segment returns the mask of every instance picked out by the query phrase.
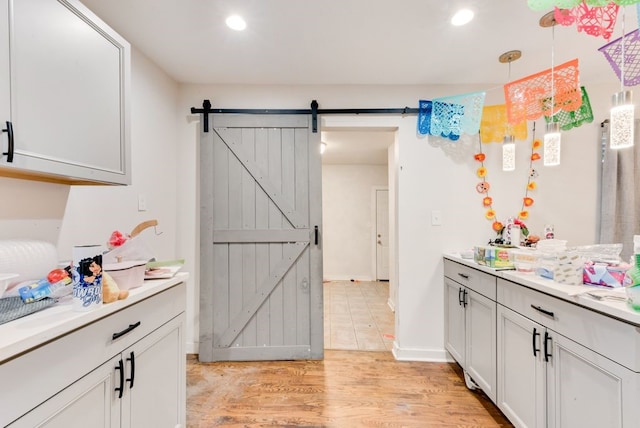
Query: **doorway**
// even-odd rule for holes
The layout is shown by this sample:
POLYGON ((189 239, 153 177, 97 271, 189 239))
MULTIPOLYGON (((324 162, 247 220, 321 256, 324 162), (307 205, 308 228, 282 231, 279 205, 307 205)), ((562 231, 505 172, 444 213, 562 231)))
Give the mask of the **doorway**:
POLYGON ((322 159, 323 193, 323 265, 324 337, 325 349, 343 349, 373 351, 389 351, 393 348, 395 329, 394 313, 390 304, 389 279, 389 208, 388 197, 389 175, 389 148, 395 141, 395 130, 386 128, 336 128, 323 130, 321 139, 326 145, 322 159))

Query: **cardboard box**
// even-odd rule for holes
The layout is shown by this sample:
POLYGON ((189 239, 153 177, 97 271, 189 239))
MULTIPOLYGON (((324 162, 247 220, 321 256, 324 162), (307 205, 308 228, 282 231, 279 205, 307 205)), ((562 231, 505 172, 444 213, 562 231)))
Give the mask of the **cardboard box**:
POLYGON ((492 246, 476 246, 474 249, 474 261, 479 264, 494 268, 515 268, 510 256, 510 252, 513 248, 508 248, 492 246))

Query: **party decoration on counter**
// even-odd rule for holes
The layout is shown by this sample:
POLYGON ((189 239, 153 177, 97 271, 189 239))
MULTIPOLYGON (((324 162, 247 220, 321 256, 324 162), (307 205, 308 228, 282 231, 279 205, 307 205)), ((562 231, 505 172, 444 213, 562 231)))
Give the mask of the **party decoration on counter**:
MULTIPOLYGON (((507 119, 506 104, 486 106, 483 109, 480 125, 480 134, 482 143, 489 143, 491 142, 502 143, 509 127, 507 125, 507 119)), ((516 140, 526 140, 528 136, 527 131, 527 125, 526 121, 522 121, 514 126, 510 126, 511 132, 516 140)))
POLYGON ((562 9, 555 7, 554 12, 554 16, 557 23, 564 26, 570 26, 575 24, 578 32, 584 32, 589 35, 597 37, 601 36, 608 41, 614 30, 619 8, 619 4, 609 3, 603 6, 589 6, 583 1, 574 8, 562 9))
POLYGON ((559 110, 574 111, 582 105, 582 94, 580 90, 579 81, 578 59, 576 58, 558 66, 542 71, 504 85, 504 91, 507 110, 507 119, 510 124, 515 125, 526 120, 535 120, 544 115, 549 116, 556 114, 559 110))
POLYGON ((433 100, 431 122, 431 135, 436 135, 446 137, 456 141, 463 132, 471 135, 479 132, 480 124, 486 91, 470 93, 439 98, 433 100))
MULTIPOLYGON (((555 7, 563 9, 568 9, 576 7, 583 1, 581 0, 528 0, 528 5, 531 10, 543 10, 555 7)), ((584 0, 584 3, 589 6, 596 7, 606 7, 609 3, 614 3, 621 6, 636 4, 640 2, 640 0, 584 0)))
POLYGON ((597 49, 602 52, 614 71, 618 79, 622 81, 621 70, 622 59, 624 56, 624 82, 622 82, 624 86, 635 86, 640 84, 640 29, 637 29, 597 49), (624 39, 624 50, 622 45, 624 39))
MULTIPOLYGON (((509 223, 519 225, 525 238, 528 234, 528 230, 524 224, 523 221, 529 218, 529 208, 534 205, 535 201, 529 193, 537 189, 537 185, 535 180, 538 176, 537 170, 534 167, 534 163, 542 158, 538 152, 542 146, 542 142, 535 138, 535 124, 534 122, 532 133, 531 155, 530 156, 527 182, 524 195, 522 199, 521 207, 515 219, 510 217, 509 223)), ((476 191, 482 195, 482 204, 485 209, 485 219, 492 221, 492 228, 498 235, 502 235, 505 227, 504 223, 497 219, 497 214, 493 207, 493 198, 488 194, 491 186, 487 179, 488 171, 484 163, 486 159, 486 154, 482 152, 482 139, 479 133, 479 152, 474 155, 474 160, 481 164, 476 171, 476 175, 482 179, 476 186, 476 191)))
POLYGON ((585 87, 581 86, 582 100, 582 105, 574 111, 566 112, 562 110, 552 117, 544 116, 546 123, 555 122, 559 123, 560 129, 567 131, 573 128, 576 128, 584 124, 593 122, 593 113, 585 87))
POLYGON ((427 100, 419 100, 418 119, 418 125, 417 123, 418 131, 419 135, 426 135, 430 134, 431 130, 430 124, 431 122, 432 102, 427 100))

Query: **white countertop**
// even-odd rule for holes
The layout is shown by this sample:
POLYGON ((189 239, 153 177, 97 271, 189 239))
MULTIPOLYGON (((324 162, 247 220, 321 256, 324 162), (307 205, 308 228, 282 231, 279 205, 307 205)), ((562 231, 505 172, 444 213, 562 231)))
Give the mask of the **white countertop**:
POLYGON ((104 304, 100 308, 86 312, 73 312, 70 297, 62 299, 57 303, 38 312, 0 325, 0 364, 4 361, 67 333, 134 304, 183 282, 188 278, 188 273, 181 272, 169 279, 161 279, 145 280, 143 286, 131 289, 129 295, 126 299, 104 304))
MULTIPOLYGON (((629 323, 640 326, 640 314, 629 307, 626 302, 609 299, 598 300, 585 294, 590 291, 602 290, 603 287, 580 285, 567 285, 558 283, 552 280, 540 277, 532 273, 523 273, 512 270, 498 270, 478 264, 472 259, 463 259, 459 254, 447 253, 442 256, 448 259, 493 275, 538 291, 593 310, 629 323)), ((621 290, 611 290, 612 294, 620 295, 621 290)))

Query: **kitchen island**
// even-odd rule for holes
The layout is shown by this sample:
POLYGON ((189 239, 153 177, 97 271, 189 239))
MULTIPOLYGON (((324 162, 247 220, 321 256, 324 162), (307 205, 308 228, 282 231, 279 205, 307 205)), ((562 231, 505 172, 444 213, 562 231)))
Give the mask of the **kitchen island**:
POLYGON ((640 395, 640 314, 630 309, 624 301, 606 298, 598 300, 585 293, 599 287, 565 285, 527 273, 489 268, 454 254, 444 254, 445 313, 445 348, 463 368, 468 387, 482 389, 517 427, 571 427, 602 426, 613 427, 634 426, 640 416, 637 404, 640 395))
POLYGON ((187 273, 179 273, 172 278, 146 280, 143 286, 131 290, 126 299, 103 305, 99 308, 88 312, 76 312, 72 310, 71 299, 61 299, 57 304, 25 317, 0 325, 0 378, 4 387, 0 390, 0 426, 33 427, 45 422, 52 427, 85 427, 89 426, 138 427, 142 426, 167 427, 185 426, 186 380, 184 337, 187 273))

